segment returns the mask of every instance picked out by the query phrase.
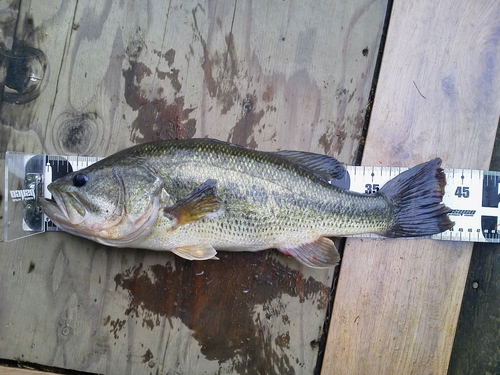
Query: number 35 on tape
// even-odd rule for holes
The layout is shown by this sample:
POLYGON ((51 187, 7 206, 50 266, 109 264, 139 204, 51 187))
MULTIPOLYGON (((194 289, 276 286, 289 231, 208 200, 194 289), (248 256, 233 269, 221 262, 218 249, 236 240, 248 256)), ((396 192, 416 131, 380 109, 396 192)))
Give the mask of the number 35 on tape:
MULTIPOLYGON (((483 242, 489 242, 500 243, 500 172, 459 169, 444 169, 447 180, 445 195, 443 199, 444 204, 451 208, 450 217, 456 224, 453 228, 445 232, 432 236, 433 239, 458 241, 483 242)), ((386 182, 407 168, 379 167, 347 167, 350 179, 350 189, 356 191, 369 194, 376 193, 386 182)), ((356 237, 372 237, 372 235, 353 236, 356 237)))

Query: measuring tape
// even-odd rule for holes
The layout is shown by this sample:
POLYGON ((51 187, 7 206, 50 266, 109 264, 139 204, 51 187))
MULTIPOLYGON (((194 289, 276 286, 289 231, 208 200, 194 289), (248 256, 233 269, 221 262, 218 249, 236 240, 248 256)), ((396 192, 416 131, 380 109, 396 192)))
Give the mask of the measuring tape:
MULTIPOLYGON (((60 156, 7 152, 5 164, 5 191, 9 192, 5 201, 4 226, 3 240, 9 241, 42 232, 59 230, 43 213, 36 203, 38 197, 51 197, 46 187, 52 182, 68 173, 85 168, 101 159, 96 157, 60 156)), ((444 169, 447 181, 443 203, 452 209, 449 215, 455 226, 447 231, 428 237, 439 240, 500 243, 499 225, 500 209, 500 172, 462 169, 444 169)), ((386 167, 347 166, 341 186, 360 193, 372 194, 377 192, 384 184, 409 168, 386 167)), ((380 237, 374 234, 361 234, 350 237, 380 237)))
MULTIPOLYGON (((443 203, 452 209, 449 215, 451 220, 455 222, 454 227, 444 232, 428 237, 433 239, 472 242, 500 242, 499 224, 500 210, 499 206, 500 200, 500 172, 464 169, 448 169, 444 168, 447 181, 443 203)), ((377 191, 387 182, 409 168, 387 167, 374 167, 352 166, 347 168, 351 181, 350 190, 362 193, 373 193, 377 191)), ((372 234, 356 235, 352 237, 380 237, 372 234)))

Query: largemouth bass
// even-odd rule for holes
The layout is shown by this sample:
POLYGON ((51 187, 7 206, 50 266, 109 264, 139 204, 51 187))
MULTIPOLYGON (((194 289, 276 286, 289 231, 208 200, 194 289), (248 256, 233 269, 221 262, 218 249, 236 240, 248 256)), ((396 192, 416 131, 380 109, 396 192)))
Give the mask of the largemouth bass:
POLYGON ((308 266, 319 268, 335 266, 341 257, 330 237, 373 232, 389 237, 405 237, 426 236, 444 231, 454 226, 448 216, 450 209, 441 202, 446 182, 440 159, 435 159, 404 172, 383 186, 377 194, 365 195, 342 189, 330 183, 345 171, 338 161, 328 156, 296 151, 262 152, 210 139, 189 139, 141 144, 119 152, 84 169, 69 174, 47 186, 53 199, 40 199, 39 203, 46 215, 63 230, 110 246, 171 251, 181 257, 192 260, 216 259, 217 250, 234 251, 257 251, 274 248, 308 266))

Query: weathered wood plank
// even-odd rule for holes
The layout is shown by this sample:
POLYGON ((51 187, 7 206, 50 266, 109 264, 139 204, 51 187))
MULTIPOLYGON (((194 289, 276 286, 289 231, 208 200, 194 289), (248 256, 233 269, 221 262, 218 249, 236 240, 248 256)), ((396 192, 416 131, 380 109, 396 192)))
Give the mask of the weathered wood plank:
MULTIPOLYGON (((261 149, 293 148, 329 153, 348 163, 354 160, 359 143, 387 1, 356 0, 345 4, 341 2, 244 2, 208 1, 199 3, 182 1, 160 2, 124 1, 90 1, 50 7, 41 2, 22 3, 34 26, 33 39, 48 58, 59 55, 59 60, 51 62, 48 86, 35 101, 19 106, 2 103, 2 119, 8 144, 14 149, 32 150, 42 145, 46 152, 105 155, 132 144, 155 139, 210 136, 261 149), (37 31, 43 30, 48 34, 37 39, 37 31), (35 16, 45 7, 41 21, 35 16), (22 142, 28 134, 34 139, 22 142)), ((171 373, 313 373, 327 307, 333 270, 317 271, 303 268, 273 251, 256 254, 221 254, 221 262, 186 262, 170 254, 135 250, 110 249, 60 232, 0 245, 0 290, 1 296, 0 357, 105 374, 171 373)))
POLYGON ((76 1, 55 1, 39 2, 23 1, 19 10, 16 33, 13 39, 11 50, 7 51, 10 57, 8 62, 11 82, 5 85, 2 99, 0 103, 0 122, 1 126, 0 141, 7 149, 30 152, 42 152, 43 148, 41 142, 46 131, 48 123, 60 82, 58 76, 62 62, 65 58, 66 49, 72 27, 76 1))
POLYGON ((371 80, 368 75, 373 69, 385 2, 361 1, 351 6, 329 3, 302 5, 275 3, 258 4, 229 2, 210 2, 205 6, 186 3, 173 3, 163 10, 161 1, 153 4, 154 12, 142 13, 143 3, 130 1, 126 6, 108 3, 105 7, 101 2, 77 9, 74 23, 79 27, 72 33, 71 46, 59 79, 66 84, 61 88, 49 121, 55 127, 45 134, 44 144, 48 152, 71 153, 108 153, 134 143, 169 137, 209 136, 261 149, 292 148, 317 149, 349 161, 357 148, 366 105, 361 98, 370 88, 371 80), (58 136, 74 134, 60 129, 61 123, 77 119, 84 135, 76 145, 58 136), (96 146, 93 136, 110 143, 96 146), (375 35, 367 35, 365 30, 375 30, 375 35), (103 111, 103 97, 112 103, 106 103, 103 111), (332 24, 331 16, 339 20, 332 24), (328 42, 337 41, 333 47, 328 42))
POLYGON ((455 338, 450 363, 449 374, 497 374, 500 370, 500 360, 498 346, 500 339, 500 326, 498 320, 500 311, 499 306, 500 284, 498 275, 500 262, 500 246, 491 244, 476 244, 472 254, 471 264, 468 276, 455 338))
POLYGON ((22 369, 0 366, 0 373, 3 375, 54 375, 57 373, 52 373, 44 371, 40 371, 27 369, 22 369))
MULTIPOLYGON (((500 3, 492 0, 483 2, 425 1, 395 1, 363 160, 365 165, 399 165, 410 166, 436 156, 442 156, 445 167, 488 168, 500 111, 500 3)), ((471 252, 472 244, 443 243, 424 240, 387 240, 383 241, 349 240, 345 250, 332 317, 323 374, 446 374, 471 252)))
POLYGON ((12 49, 15 34, 16 24, 18 17, 19 10, 20 4, 20 0, 2 0, 0 3, 0 22, 2 26, 2 33, 0 33, 0 45, 2 49, 2 63, 6 62, 4 61, 4 55, 6 51, 12 49))
POLYGON ((20 0, 16 0, 6 1, 0 1, 0 22, 1 26, 0 39, 0 98, 3 98, 4 84, 7 78, 8 60, 6 55, 8 55, 8 51, 12 49, 18 15, 20 4, 20 0))
MULTIPOLYGON (((496 244, 488 244, 480 243, 474 245, 458 323, 450 361, 449 374, 495 374, 500 373, 500 353, 497 346, 500 341, 500 322, 498 318, 500 314, 500 246, 496 244)), ((498 128, 491 162, 489 170, 500 171, 500 130, 498 128)))

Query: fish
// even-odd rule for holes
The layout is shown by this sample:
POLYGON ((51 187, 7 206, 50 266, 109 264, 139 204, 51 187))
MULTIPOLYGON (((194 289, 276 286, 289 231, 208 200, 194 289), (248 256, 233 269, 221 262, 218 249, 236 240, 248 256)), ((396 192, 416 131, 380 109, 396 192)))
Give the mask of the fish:
POLYGON ((442 203, 446 181, 439 157, 418 165, 396 176, 373 194, 362 194, 336 186, 346 168, 331 156, 292 150, 269 152, 255 150, 213 139, 168 140, 145 143, 122 150, 83 169, 71 173, 47 185, 52 198, 39 198, 38 204, 50 220, 65 231, 109 246, 168 251, 188 260, 217 259, 217 251, 259 251, 273 248, 309 267, 318 268, 334 267, 340 262, 340 254, 331 238, 364 233, 373 233, 388 237, 416 237, 432 235, 452 228, 454 224, 447 215, 451 210, 442 203))

